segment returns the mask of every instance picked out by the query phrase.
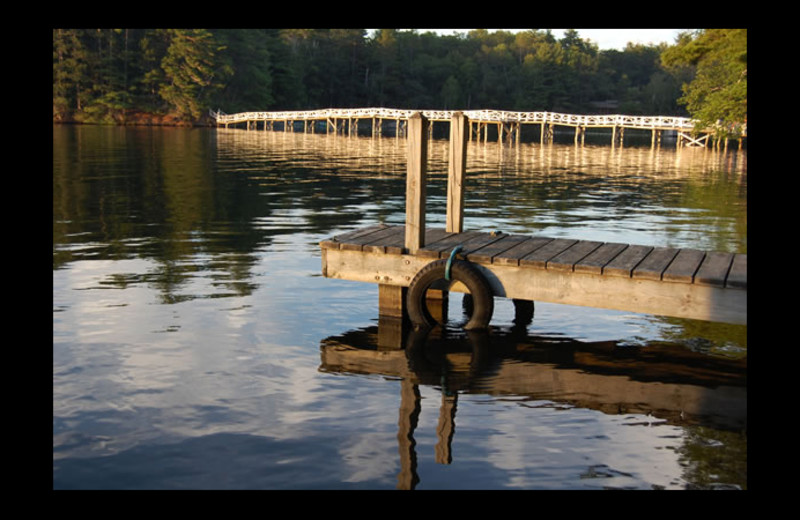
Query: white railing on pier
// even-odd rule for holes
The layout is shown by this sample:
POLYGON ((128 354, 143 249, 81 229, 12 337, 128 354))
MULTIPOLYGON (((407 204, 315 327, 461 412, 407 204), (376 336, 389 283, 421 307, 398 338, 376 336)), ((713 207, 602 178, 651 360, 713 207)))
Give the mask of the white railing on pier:
POLYGON ((368 118, 405 120, 415 113, 420 112, 430 121, 450 121, 454 113, 461 112, 473 122, 550 124, 585 127, 618 127, 646 129, 691 131, 695 128, 695 121, 689 118, 668 116, 593 115, 580 115, 549 112, 524 112, 493 110, 411 110, 384 108, 348 108, 344 109, 325 109, 301 111, 247 112, 232 114, 224 114, 218 111, 211 114, 218 124, 231 124, 248 121, 278 120, 291 121, 336 119, 364 119, 368 118))

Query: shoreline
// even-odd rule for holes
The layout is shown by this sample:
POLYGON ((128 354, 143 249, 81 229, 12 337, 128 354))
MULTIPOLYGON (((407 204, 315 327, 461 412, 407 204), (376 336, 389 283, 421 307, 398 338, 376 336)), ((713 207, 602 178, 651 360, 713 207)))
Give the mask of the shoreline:
POLYGON ((136 111, 132 111, 124 114, 108 118, 108 120, 81 120, 81 118, 72 117, 66 118, 53 117, 53 124, 91 125, 100 126, 153 126, 176 127, 211 127, 215 126, 207 116, 195 121, 187 121, 174 114, 161 114, 136 111))

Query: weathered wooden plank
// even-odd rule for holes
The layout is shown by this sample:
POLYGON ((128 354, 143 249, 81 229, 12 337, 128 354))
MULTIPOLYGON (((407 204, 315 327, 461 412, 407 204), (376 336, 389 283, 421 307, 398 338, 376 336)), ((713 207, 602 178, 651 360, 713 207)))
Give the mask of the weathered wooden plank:
POLYGON ((735 254, 726 282, 726 287, 741 289, 747 289, 747 254, 735 254))
POLYGON ((383 228, 366 234, 351 237, 341 242, 340 249, 347 250, 359 251, 363 250, 364 246, 381 240, 388 236, 390 236, 396 232, 396 226, 387 226, 383 228))
POLYGON ((699 285, 706 285, 718 287, 724 287, 726 278, 734 257, 733 253, 711 252, 706 254, 705 258, 695 276, 695 283, 699 285))
POLYGON ((321 241, 319 245, 323 248, 334 248, 338 249, 342 243, 353 238, 379 231, 388 227, 384 224, 378 224, 354 230, 335 236, 330 239, 321 241))
POLYGON ((549 242, 540 248, 520 259, 519 264, 521 266, 545 269, 548 261, 577 242, 577 240, 558 238, 549 242))
POLYGON ((392 253, 399 254, 403 252, 405 237, 405 226, 393 226, 383 231, 369 235, 368 237, 369 241, 363 244, 363 251, 368 252, 392 253))
POLYGON ((444 253, 448 254, 456 246, 464 244, 465 242, 482 234, 480 231, 469 231, 461 233, 454 233, 443 238, 436 242, 425 246, 417 251, 417 255, 427 258, 440 258, 444 253))
POLYGON ((628 247, 628 244, 618 243, 605 243, 575 264, 574 269, 575 272, 598 274, 602 274, 603 268, 607 264, 628 247))
POLYGON ((499 240, 491 243, 479 249, 469 252, 465 257, 470 261, 480 263, 491 264, 494 257, 508 250, 522 242, 529 239, 529 236, 519 235, 503 235, 499 240))
POLYGON ((500 240, 505 234, 498 232, 493 232, 491 233, 483 233, 465 242, 459 255, 467 259, 470 253, 477 251, 500 240))
POLYGON ((532 237, 509 249, 499 254, 493 258, 492 262, 499 265, 519 265, 520 259, 549 243, 553 241, 553 238, 545 237, 532 237))
POLYGON ((575 264, 602 245, 602 242, 596 241, 588 241, 582 240, 577 242, 562 252, 547 261, 546 266, 549 269, 554 269, 566 271, 572 271, 575 264))
POLYGON ((603 275, 626 277, 631 277, 634 270, 639 263, 650 254, 653 248, 652 246, 630 245, 605 265, 602 270, 603 275))
MULTIPOLYGON (((380 252, 388 254, 401 254, 405 253, 405 239, 403 231, 405 226, 395 226, 400 229, 397 233, 393 233, 378 240, 373 244, 366 244, 362 250, 372 252, 380 252)), ((425 243, 433 243, 452 234, 448 233, 442 228, 428 228, 425 233, 425 243)))
POLYGON ((452 235, 452 233, 448 232, 442 228, 430 228, 426 230, 425 238, 426 244, 433 244, 443 239, 452 235))
POLYGON ((661 280, 664 272, 675 257, 679 250, 675 248, 659 247, 655 247, 632 272, 632 277, 638 279, 661 280))
POLYGON ((693 283, 694 276, 705 256, 705 252, 692 249, 681 249, 671 263, 663 273, 662 280, 666 281, 688 283, 693 283))

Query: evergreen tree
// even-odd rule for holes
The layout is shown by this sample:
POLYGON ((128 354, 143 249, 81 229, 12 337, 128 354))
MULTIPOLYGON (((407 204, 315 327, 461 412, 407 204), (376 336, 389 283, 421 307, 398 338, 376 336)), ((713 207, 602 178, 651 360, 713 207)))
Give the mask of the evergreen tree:
POLYGON ((703 31, 685 36, 675 48, 630 45, 623 51, 600 51, 576 31, 568 31, 558 40, 548 30, 504 31, 475 30, 455 35, 439 36, 429 31, 382 29, 368 35, 364 29, 103 29, 53 29, 53 115, 55 121, 122 122, 134 112, 157 115, 171 113, 188 122, 201 120, 211 107, 228 113, 264 110, 303 110, 331 107, 358 107, 482 109, 592 113, 594 101, 617 100, 627 113, 678 115, 679 83, 686 83, 682 101, 693 115, 715 125, 719 120, 726 128, 746 118, 746 31, 703 31))
POLYGON ((82 30, 76 29, 53 29, 53 114, 54 120, 69 120, 76 111, 80 111, 88 96, 86 75, 88 52, 82 41, 82 30))
POLYGON ((220 106, 224 106, 228 113, 252 110, 257 107, 262 110, 270 109, 275 104, 273 72, 273 58, 271 49, 275 46, 274 37, 265 30, 243 30, 227 29, 214 32, 217 39, 225 45, 225 54, 229 60, 232 74, 229 80, 211 101, 220 106))
POLYGON ((172 29, 167 31, 171 42, 161 63, 165 81, 159 89, 159 94, 179 116, 190 119, 199 119, 208 108, 208 102, 216 92, 224 87, 226 81, 232 72, 229 62, 220 52, 224 49, 216 40, 210 31, 202 29, 172 29))

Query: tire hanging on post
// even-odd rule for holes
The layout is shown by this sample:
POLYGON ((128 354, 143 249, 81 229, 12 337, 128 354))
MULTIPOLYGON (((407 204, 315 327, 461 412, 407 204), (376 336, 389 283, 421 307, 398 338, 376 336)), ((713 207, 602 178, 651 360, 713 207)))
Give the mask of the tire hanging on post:
POLYGON ((427 308, 426 295, 429 288, 448 290, 452 283, 456 281, 460 282, 467 287, 472 297, 473 307, 472 315, 463 328, 467 330, 478 330, 487 328, 492 317, 494 308, 493 293, 486 279, 475 266, 464 260, 442 259, 432 262, 421 269, 412 280, 407 293, 407 308, 409 317, 414 325, 420 327, 434 327, 437 323, 427 308))

